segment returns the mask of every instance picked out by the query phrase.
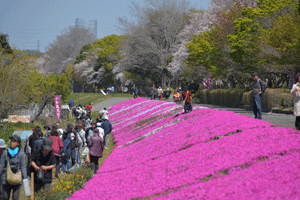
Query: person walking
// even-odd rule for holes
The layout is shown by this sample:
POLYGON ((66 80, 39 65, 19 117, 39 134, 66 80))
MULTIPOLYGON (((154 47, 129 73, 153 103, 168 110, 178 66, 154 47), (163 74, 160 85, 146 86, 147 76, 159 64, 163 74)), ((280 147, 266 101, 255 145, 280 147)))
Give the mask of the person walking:
POLYGON ((296 73, 298 74, 295 77, 295 83, 294 83, 290 92, 291 94, 294 98, 294 105, 293 107, 294 111, 293 113, 296 118, 295 121, 295 126, 296 130, 300 130, 300 73, 296 73))
POLYGON ((163 91, 161 86, 159 86, 158 90, 157 88, 158 99, 162 99, 162 97, 163 91))
POLYGON ((45 137, 46 137, 50 136, 51 128, 50 124, 46 124, 44 127, 45 131, 45 137))
POLYGON ((89 147, 90 156, 91 164, 91 170, 95 173, 96 173, 99 167, 98 161, 99 163, 99 158, 102 158, 103 156, 104 142, 99 135, 99 130, 97 127, 94 131, 94 135, 90 138, 89 147))
POLYGON ((32 132, 28 134, 28 136, 26 138, 24 150, 25 154, 27 158, 27 176, 31 177, 30 176, 30 171, 31 155, 31 151, 30 142, 29 144, 30 139, 34 132, 35 128, 32 128, 32 132))
POLYGON ((90 138, 92 137, 94 133, 93 132, 96 127, 96 123, 93 119, 91 123, 92 126, 86 130, 85 139, 85 140, 88 146, 90 138))
POLYGON ((25 155, 24 151, 20 149, 21 140, 20 136, 16 135, 12 135, 10 138, 10 146, 9 148, 4 150, 1 156, 0 165, 0 171, 1 183, 3 188, 2 197, 3 200, 9 200, 10 198, 11 190, 12 192, 12 199, 14 200, 18 200, 19 198, 21 187, 22 180, 26 179, 27 175, 26 166, 26 162, 25 155), (9 181, 8 176, 10 170, 11 170, 11 172, 15 174, 21 172, 21 176, 20 179, 13 183, 9 181))
POLYGON ((191 91, 189 91, 187 86, 186 85, 183 89, 182 93, 184 104, 184 112, 187 113, 191 111, 192 111, 192 107, 191 102, 192 96, 191 91))
POLYGON ((74 125, 71 123, 70 122, 67 126, 67 129, 64 133, 63 140, 66 140, 64 139, 69 138, 70 140, 71 155, 71 159, 72 163, 71 165, 74 166, 76 162, 75 163, 76 157, 76 153, 78 149, 78 140, 77 133, 74 129, 74 125))
POLYGON ((77 134, 78 146, 76 153, 75 159, 75 163, 80 163, 80 158, 82 150, 83 145, 84 147, 85 141, 85 131, 83 129, 83 124, 79 123, 80 124, 77 124, 78 129, 75 133, 77 134))
POLYGON ((109 144, 110 134, 112 130, 112 126, 110 122, 108 121, 110 120, 105 119, 104 120, 101 125, 101 127, 104 131, 104 139, 105 149, 108 149, 109 144))
POLYGON ((62 174, 67 172, 68 174, 71 167, 71 163, 70 158, 71 154, 72 150, 71 152, 71 146, 70 135, 69 133, 63 141, 63 149, 61 151, 61 157, 62 167, 61 172, 62 174), (68 171, 64 170, 66 169, 67 166, 68 171))
POLYGON ((253 79, 253 110, 255 117, 255 119, 262 119, 262 108, 261 104, 262 100, 262 93, 264 93, 266 89, 267 85, 260 79, 258 77, 258 73, 256 72, 255 71, 252 75, 253 79))
POLYGON ((39 151, 42 147, 43 142, 44 138, 43 137, 43 133, 41 132, 37 132, 36 139, 33 143, 32 155, 31 153, 32 156, 34 152, 39 151))
POLYGON ((56 160, 52 150, 52 146, 53 142, 51 138, 45 138, 43 142, 42 148, 38 151, 34 152, 32 156, 32 160, 31 167, 32 167, 31 171, 34 172, 34 192, 37 192, 43 188, 45 190, 50 190, 50 188, 52 181, 52 171, 55 167, 56 160), (38 171, 41 169, 43 172, 44 176, 42 180, 38 178, 38 171))
POLYGON ((61 155, 61 151, 63 148, 63 144, 62 140, 59 136, 59 134, 58 130, 53 130, 55 131, 51 132, 50 139, 52 139, 53 140, 52 149, 56 161, 55 164, 55 169, 56 167, 55 173, 55 177, 58 178, 58 174, 60 169, 61 155))
MULTIPOLYGON (((0 139, 0 160, 1 162, 1 157, 3 153, 6 148, 6 145, 4 140, 2 139, 0 139)), ((1 181, 0 182, 0 200, 2 200, 3 189, 1 181)))
POLYGON ((136 87, 133 93, 134 99, 137 98, 138 92, 138 88, 136 87))

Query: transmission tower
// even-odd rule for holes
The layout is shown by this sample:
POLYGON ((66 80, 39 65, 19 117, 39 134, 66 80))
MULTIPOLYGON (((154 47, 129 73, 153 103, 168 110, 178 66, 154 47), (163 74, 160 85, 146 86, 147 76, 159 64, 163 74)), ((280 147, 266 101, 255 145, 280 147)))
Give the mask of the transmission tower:
POLYGON ((40 49, 40 41, 38 39, 37 50, 38 52, 40 49))

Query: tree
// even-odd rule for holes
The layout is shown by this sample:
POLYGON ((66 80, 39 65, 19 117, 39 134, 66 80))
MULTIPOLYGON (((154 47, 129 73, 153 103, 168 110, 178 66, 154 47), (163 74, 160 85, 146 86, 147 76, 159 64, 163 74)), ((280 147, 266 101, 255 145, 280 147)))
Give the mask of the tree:
POLYGON ((178 43, 178 39, 177 36, 188 22, 189 20, 188 14, 190 6, 186 0, 144 0, 145 6, 143 7, 133 4, 132 9, 134 13, 135 21, 131 22, 123 18, 119 18, 120 25, 125 34, 129 37, 123 44, 122 48, 123 58, 120 63, 116 66, 115 71, 121 73, 129 70, 135 74, 140 71, 143 73, 148 75, 149 78, 151 75, 154 82, 161 82, 164 86, 169 77, 166 69, 168 64, 168 59, 172 53, 172 47, 178 43))
POLYGON ((8 39, 8 35, 4 34, 3 35, 0 31, 0 46, 1 44, 0 49, 1 47, 4 51, 4 53, 8 53, 10 54, 12 53, 12 49, 9 44, 8 39))
POLYGON ((93 84, 98 87, 107 87, 110 85, 115 84, 116 80, 115 79, 115 75, 113 72, 113 67, 119 62, 121 58, 121 54, 119 49, 125 36, 120 36, 112 34, 114 35, 107 36, 103 38, 98 40, 93 44, 91 44, 87 51, 84 52, 84 59, 83 59, 75 65, 75 77, 76 81, 82 80, 81 83, 93 84))
POLYGON ((71 92, 71 88, 70 75, 69 73, 65 73, 59 74, 61 75, 51 73, 51 74, 47 75, 37 74, 34 78, 34 86, 38 89, 31 91, 34 93, 35 97, 35 101, 36 103, 40 103, 42 105, 38 113, 32 121, 32 123, 37 120, 40 115, 47 104, 51 103, 54 98, 55 95, 60 95, 62 102, 63 100, 64 102, 71 92))
POLYGON ((76 59, 76 57, 80 52, 80 51, 84 45, 93 43, 96 39, 93 33, 88 29, 83 27, 75 26, 71 26, 66 29, 59 35, 56 38, 47 48, 50 59, 47 65, 49 73, 50 72, 58 73, 62 73, 68 65, 73 64, 76 59))
POLYGON ((35 90, 33 82, 34 78, 38 73, 33 65, 35 60, 33 57, 27 55, 20 50, 14 49, 8 54, 6 49, 0 47, 0 118, 5 118, 10 113, 16 110, 25 108, 32 102, 35 97, 32 92, 33 88, 35 90))

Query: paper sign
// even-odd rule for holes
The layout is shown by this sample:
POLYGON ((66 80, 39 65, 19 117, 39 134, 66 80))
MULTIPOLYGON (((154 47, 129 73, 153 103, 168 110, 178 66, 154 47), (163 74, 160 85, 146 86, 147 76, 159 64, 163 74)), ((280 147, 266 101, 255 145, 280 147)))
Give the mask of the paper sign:
POLYGON ((30 115, 9 115, 8 121, 12 123, 21 122, 26 123, 30 123, 30 115))

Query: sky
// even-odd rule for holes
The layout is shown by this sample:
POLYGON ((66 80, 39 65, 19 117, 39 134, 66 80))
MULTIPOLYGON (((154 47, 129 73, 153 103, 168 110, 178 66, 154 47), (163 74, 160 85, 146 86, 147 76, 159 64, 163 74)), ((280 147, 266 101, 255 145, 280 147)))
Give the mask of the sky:
MULTIPOLYGON (((0 32, 9 35, 9 44, 14 47, 18 48, 22 50, 28 49, 33 50, 40 50, 41 52, 45 52, 46 47, 54 41, 57 35, 61 35, 64 30, 70 26, 74 26, 76 18, 90 19, 97 20, 97 40, 112 34, 122 35, 122 33, 118 28, 118 17, 131 19, 129 6, 130 7, 132 0, 0 0, 0 32)), ((210 0, 189 0, 190 4, 197 9, 207 9, 210 0)), ((139 3, 142 1, 134 0, 133 2, 139 3)))

